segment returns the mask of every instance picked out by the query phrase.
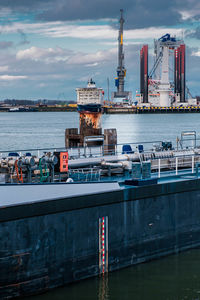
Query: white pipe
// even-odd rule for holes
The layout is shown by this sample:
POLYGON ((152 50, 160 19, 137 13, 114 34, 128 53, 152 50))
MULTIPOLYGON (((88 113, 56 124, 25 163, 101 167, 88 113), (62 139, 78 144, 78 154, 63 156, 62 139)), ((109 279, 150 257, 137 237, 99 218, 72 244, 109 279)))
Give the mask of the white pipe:
POLYGON ((123 167, 123 164, 119 162, 120 163, 114 163, 102 161, 101 164, 101 166, 106 166, 115 168, 116 167, 123 167))
POLYGON ((98 157, 82 158, 73 160, 69 160, 69 167, 75 168, 76 167, 81 167, 91 165, 96 165, 101 164, 102 161, 109 162, 113 162, 132 161, 139 161, 139 158, 138 153, 134 153, 136 154, 130 154, 112 155, 107 155, 98 157))
POLYGON ((131 170, 132 168, 132 162, 130 161, 122 161, 113 163, 111 162, 102 161, 101 164, 101 166, 106 166, 115 168, 120 167, 122 167, 127 170, 131 170))

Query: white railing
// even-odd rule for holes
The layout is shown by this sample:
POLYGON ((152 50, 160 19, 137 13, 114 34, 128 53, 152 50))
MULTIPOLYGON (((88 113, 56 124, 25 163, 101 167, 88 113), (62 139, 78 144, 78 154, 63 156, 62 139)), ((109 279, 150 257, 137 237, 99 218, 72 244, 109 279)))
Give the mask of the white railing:
POLYGON ((193 155, 191 156, 183 156, 179 157, 177 156, 173 158, 165 159, 159 159, 152 161, 152 169, 155 170, 157 169, 158 171, 158 178, 160 178, 162 169, 168 169, 173 170, 175 171, 175 175, 179 175, 180 171, 182 171, 186 169, 191 169, 191 173, 194 174, 195 170, 195 165, 199 164, 200 162, 200 155, 193 155))

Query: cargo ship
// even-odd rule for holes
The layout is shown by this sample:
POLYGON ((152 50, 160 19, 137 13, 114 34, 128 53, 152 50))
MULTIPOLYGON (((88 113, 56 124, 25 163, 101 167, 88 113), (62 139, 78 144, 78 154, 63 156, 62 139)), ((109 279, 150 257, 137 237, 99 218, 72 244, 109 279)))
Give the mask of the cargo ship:
POLYGON ((77 109, 79 113, 98 113, 102 112, 103 97, 104 93, 103 89, 101 88, 97 88, 95 83, 91 78, 88 82, 87 87, 79 88, 76 89, 77 95, 77 109))
POLYGON ((200 149, 196 142, 192 148, 184 148, 181 140, 180 149, 174 149, 170 142, 163 142, 157 146, 133 145, 118 145, 111 154, 94 151, 87 153, 86 149, 59 149, 55 152, 48 151, 31 153, 23 151, 6 153, 1 153, 0 166, 1 178, 0 191, 1 198, 0 205, 0 299, 8 299, 36 294, 86 278, 99 275, 125 267, 143 262, 188 249, 200 246, 200 180, 199 176, 200 156, 200 149))

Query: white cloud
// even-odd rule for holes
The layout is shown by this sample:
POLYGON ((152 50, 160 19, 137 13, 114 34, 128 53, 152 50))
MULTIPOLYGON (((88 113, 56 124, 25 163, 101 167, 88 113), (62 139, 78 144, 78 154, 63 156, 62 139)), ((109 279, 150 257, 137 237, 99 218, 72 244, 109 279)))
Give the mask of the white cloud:
POLYGON ((189 11, 180 11, 179 14, 180 12, 181 18, 184 22, 185 21, 191 18, 192 16, 193 18, 193 14, 189 11))
POLYGON ((62 49, 58 47, 54 48, 40 48, 33 46, 33 47, 23 50, 19 50, 16 55, 17 60, 28 59, 35 61, 39 61, 42 60, 48 63, 54 62, 57 61, 64 61, 68 60, 69 56, 67 53, 68 51, 62 49))
POLYGON ((8 17, 9 14, 9 18, 12 11, 10 8, 1 8, 0 11, 0 18, 8 17))
MULTIPOLYGON (((14 22, 9 25, 0 25, 0 32, 11 33, 15 33, 22 29, 25 34, 33 33, 48 37, 57 38, 63 38, 65 37, 83 39, 95 39, 112 40, 116 41, 118 36, 118 29, 114 29, 112 26, 106 25, 73 25, 68 22, 62 22, 58 22, 34 23, 34 24, 14 22)), ((150 39, 158 38, 168 32, 174 35, 180 35, 182 30, 182 29, 171 28, 165 27, 149 27, 147 28, 131 30, 124 30, 124 37, 127 39, 143 39, 152 38, 150 39)))
POLYGON ((113 55, 116 55, 117 53, 117 49, 113 48, 115 49, 110 49, 106 51, 99 51, 95 53, 86 53, 88 54, 78 53, 76 54, 71 57, 70 62, 72 64, 95 64, 113 59, 113 55))
POLYGON ((26 79, 28 77, 26 76, 9 75, 0 75, 0 80, 9 81, 18 80, 22 79, 26 79))
POLYGON ((48 36, 57 38, 58 37, 60 38, 63 37, 79 38, 84 39, 109 39, 116 38, 117 36, 117 30, 113 29, 111 26, 107 25, 96 25, 98 26, 92 25, 88 26, 82 25, 84 26, 68 25, 64 25, 62 26, 54 27, 40 30, 40 33, 45 35, 48 36))
POLYGON ((62 22, 58 22, 30 23, 26 23, 14 22, 8 25, 0 25, 0 31, 6 33, 15 33, 22 29, 26 33, 34 33, 39 34, 45 36, 56 38, 68 37, 86 39, 90 38, 99 39, 105 39, 116 38, 117 32, 119 32, 108 25, 72 25, 67 22, 62 22))
MULTIPOLYGON (((97 39, 112 40, 116 41, 118 36, 118 29, 113 29, 110 25, 92 26, 84 26, 67 25, 56 24, 59 26, 55 26, 45 29, 41 27, 38 31, 40 34, 55 38, 60 37, 69 37, 83 39, 97 39)), ((173 28, 159 27, 150 27, 148 28, 139 29, 131 30, 124 30, 124 38, 128 40, 131 39, 145 39, 150 38, 152 39, 160 37, 168 32, 173 35, 177 35, 177 36, 181 35, 182 29, 173 28)))
POLYGON ((199 3, 195 6, 194 7, 191 3, 191 9, 184 10, 180 11, 179 12, 183 21, 188 21, 186 20, 193 19, 196 15, 197 17, 200 13, 200 5, 199 3))
POLYGON ((196 51, 197 52, 193 51, 192 53, 192 56, 200 56, 200 50, 196 51))
POLYGON ((95 62, 96 63, 87 64, 86 67, 94 67, 99 65, 99 63, 95 62))
POLYGON ((108 61, 113 59, 113 55, 117 55, 117 48, 115 48, 103 51, 98 51, 94 53, 86 53, 69 51, 64 49, 58 48, 58 47, 54 49, 52 48, 44 48, 33 47, 23 50, 19 50, 16 55, 17 60, 23 60, 42 61, 48 64, 63 61, 67 64, 73 65, 77 65, 82 64, 89 66, 96 66, 101 62, 103 62, 108 61))
POLYGON ((0 72, 3 72, 8 71, 9 67, 10 66, 5 65, 7 66, 0 66, 0 72))
POLYGON ((181 36, 183 29, 170 28, 158 27, 151 27, 147 28, 132 30, 128 30, 124 32, 124 38, 128 40, 131 39, 153 39, 159 38, 164 35, 164 34, 169 33, 172 35, 181 36))

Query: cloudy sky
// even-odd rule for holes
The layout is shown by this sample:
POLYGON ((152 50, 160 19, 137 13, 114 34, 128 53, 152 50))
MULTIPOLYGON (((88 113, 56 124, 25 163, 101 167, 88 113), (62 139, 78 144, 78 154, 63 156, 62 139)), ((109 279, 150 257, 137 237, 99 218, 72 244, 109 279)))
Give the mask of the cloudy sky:
POLYGON ((187 84, 193 95, 200 95, 200 89, 200 4, 200 0, 125 0, 121 1, 116 0, 0 0, 0 100, 8 98, 27 99, 45 99, 76 100, 75 88, 86 84, 88 78, 92 77, 96 82, 97 86, 104 88, 107 96, 107 77, 110 81, 110 89, 114 90, 114 78, 116 74, 117 62, 117 46, 119 11, 123 7, 125 20, 124 31, 125 65, 127 69, 126 90, 131 90, 135 96, 135 91, 139 89, 139 51, 142 45, 148 43, 150 50, 150 62, 152 61, 153 47, 153 40, 160 37, 164 34, 168 33, 184 39, 187 46, 187 84))

